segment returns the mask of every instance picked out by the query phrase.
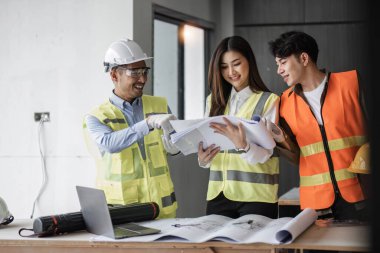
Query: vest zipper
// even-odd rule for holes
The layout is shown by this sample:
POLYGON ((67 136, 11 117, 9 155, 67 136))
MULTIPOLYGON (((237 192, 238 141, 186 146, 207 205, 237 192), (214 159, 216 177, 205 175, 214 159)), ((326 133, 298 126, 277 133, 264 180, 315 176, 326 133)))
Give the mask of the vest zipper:
POLYGON ((322 93, 321 102, 321 107, 320 112, 322 121, 322 125, 319 125, 316 117, 306 98, 302 92, 298 95, 302 98, 309 108, 319 127, 321 134, 325 151, 325 153, 329 168, 329 172, 331 180, 336 196, 340 196, 340 193, 338 185, 335 177, 334 168, 328 144, 326 132, 324 126, 324 122, 323 117, 322 110, 324 103, 325 98, 327 94, 328 83, 330 78, 330 73, 328 73, 326 84, 322 93))
MULTIPOLYGON (((319 125, 318 122, 317 123, 319 127, 321 134, 325 151, 326 158, 328 163, 329 171, 330 176, 331 180, 334 190, 335 194, 339 197, 340 193, 335 176, 334 171, 334 167, 331 156, 328 144, 326 132, 324 126, 324 122, 323 118, 322 111, 323 104, 321 104, 321 113, 322 125, 319 125)), ((305 101, 308 105, 311 112, 316 121, 317 121, 317 120, 310 106, 307 101, 306 99, 305 101)))
MULTIPOLYGON (((335 176, 334 169, 334 167, 331 156, 327 140, 327 136, 325 130, 324 125, 319 125, 323 141, 324 149, 325 149, 325 153, 328 163, 330 175, 333 187, 336 194, 338 197, 340 194, 340 193, 335 176)), ((323 122, 323 119, 322 120, 323 122)))
MULTIPOLYGON (((330 176, 331 180, 336 196, 340 196, 340 192, 335 175, 334 170, 333 160, 332 162, 331 154, 329 149, 327 136, 326 131, 324 125, 324 121, 322 111, 325 99, 327 95, 328 88, 328 84, 330 79, 330 73, 331 75, 330 71, 327 76, 326 84, 322 93, 321 100, 321 104, 320 113, 322 122, 322 126, 318 124, 320 129, 323 141, 323 143, 328 164, 329 168, 330 176)), ((311 109, 309 105, 310 111, 311 109)))

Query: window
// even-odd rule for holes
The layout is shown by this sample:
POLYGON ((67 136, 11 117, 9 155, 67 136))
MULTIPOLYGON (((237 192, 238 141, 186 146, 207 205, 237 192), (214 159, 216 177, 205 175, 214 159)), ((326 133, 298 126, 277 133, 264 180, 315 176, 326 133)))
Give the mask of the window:
POLYGON ((184 99, 184 119, 191 119, 202 118, 204 114, 205 102, 205 77, 204 36, 204 30, 190 25, 185 25, 184 28, 184 99))
MULTIPOLYGON (((209 31, 205 28, 188 24, 176 18, 171 18, 156 13, 154 21, 154 44, 153 51, 154 57, 153 62, 154 66, 153 71, 153 94, 157 96, 162 96, 167 98, 170 109, 179 119, 193 119, 202 118, 204 114, 206 90, 206 69, 208 65, 206 61, 208 35, 209 31)), ((166 15, 168 10, 165 10, 166 15)))
POLYGON ((158 20, 154 20, 154 55, 153 62, 154 60, 153 77, 153 94, 157 96, 162 96, 167 98, 169 106, 173 114, 182 117, 183 113, 178 105, 179 105, 179 99, 182 95, 181 85, 181 81, 179 78, 179 71, 181 68, 179 56, 180 49, 178 46, 179 26, 158 20))

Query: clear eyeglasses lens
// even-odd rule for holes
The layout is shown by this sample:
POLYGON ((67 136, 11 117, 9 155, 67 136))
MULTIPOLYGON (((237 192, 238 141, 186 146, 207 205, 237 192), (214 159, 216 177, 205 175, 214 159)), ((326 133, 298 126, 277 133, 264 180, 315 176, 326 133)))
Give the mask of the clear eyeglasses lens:
POLYGON ((143 76, 147 76, 149 72, 149 69, 151 68, 140 68, 136 69, 126 69, 126 74, 131 77, 135 78, 143 76))

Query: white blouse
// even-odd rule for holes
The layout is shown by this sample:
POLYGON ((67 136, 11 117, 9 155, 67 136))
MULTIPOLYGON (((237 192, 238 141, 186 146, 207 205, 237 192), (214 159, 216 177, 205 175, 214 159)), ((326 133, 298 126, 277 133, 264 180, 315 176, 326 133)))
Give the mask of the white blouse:
MULTIPOLYGON (((259 146, 253 143, 249 143, 251 147, 247 153, 243 153, 239 156, 245 160, 249 163, 253 165, 257 163, 263 163, 267 161, 271 157, 273 153, 273 149, 266 149, 259 146)), ((233 88, 231 92, 229 103, 229 115, 235 116, 239 110, 244 104, 251 96, 257 94, 252 92, 248 85, 247 87, 242 90, 238 92, 233 88)), ((263 113, 262 117, 278 125, 279 112, 278 114, 279 108, 279 103, 280 99, 278 96, 274 103, 263 113)), ((206 103, 205 117, 209 116, 210 109, 208 103, 206 103)), ((206 168, 210 168, 210 163, 204 166, 203 167, 199 162, 199 166, 206 168)))

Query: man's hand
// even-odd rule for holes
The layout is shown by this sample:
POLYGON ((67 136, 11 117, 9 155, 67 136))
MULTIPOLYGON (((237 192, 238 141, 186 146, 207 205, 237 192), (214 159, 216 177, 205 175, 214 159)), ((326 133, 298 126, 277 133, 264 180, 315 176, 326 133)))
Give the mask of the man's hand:
POLYGON ((276 143, 281 143, 285 141, 285 137, 283 132, 281 128, 275 124, 270 121, 271 120, 266 120, 266 126, 269 132, 270 132, 276 143))
POLYGON ((167 153, 174 155, 174 154, 178 154, 180 151, 172 142, 169 135, 165 134, 165 130, 164 132, 164 135, 161 136, 164 148, 165 149, 167 153))
POLYGON ((169 121, 170 120, 175 120, 177 119, 175 115, 171 114, 155 114, 157 115, 152 115, 147 118, 146 121, 148 125, 149 129, 161 129, 165 130, 170 133, 174 130, 171 125, 169 121))
MULTIPOLYGON (((174 130, 171 125, 169 121, 168 121, 163 125, 162 126, 163 132, 162 139, 164 147, 167 152, 171 154, 177 154, 181 151, 172 143, 170 135, 174 130)), ((175 120, 176 119, 174 115, 173 114, 175 120)))
POLYGON ((157 115, 152 115, 147 118, 146 121, 150 129, 162 129, 163 131, 162 139, 164 147, 167 152, 171 154, 175 154, 180 153, 178 149, 171 141, 170 135, 174 130, 169 121, 171 120, 175 120, 177 119, 175 115, 171 114, 155 114, 157 115))

